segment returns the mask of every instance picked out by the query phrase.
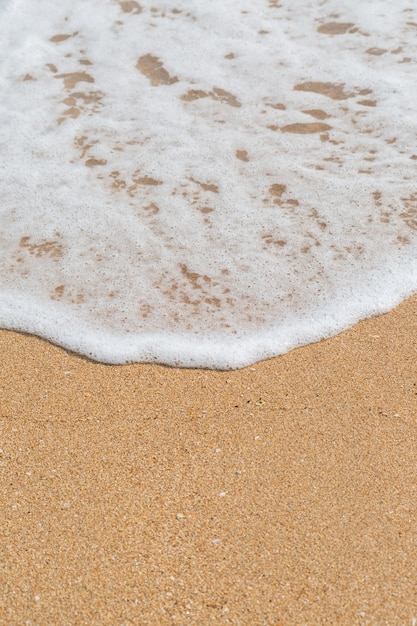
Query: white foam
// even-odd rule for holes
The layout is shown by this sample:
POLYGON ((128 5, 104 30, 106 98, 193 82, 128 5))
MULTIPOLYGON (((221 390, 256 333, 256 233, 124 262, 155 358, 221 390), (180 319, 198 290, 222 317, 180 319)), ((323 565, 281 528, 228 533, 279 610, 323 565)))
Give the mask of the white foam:
POLYGON ((127 0, 61 0, 0 2, 0 153, 0 326, 34 333, 95 359, 111 363, 142 361, 217 368, 240 367, 336 333, 365 317, 386 311, 417 290, 416 85, 416 11, 409 0, 375 0, 368 4, 339 0, 316 3, 305 0, 229 0, 185 0, 153 3, 127 0))

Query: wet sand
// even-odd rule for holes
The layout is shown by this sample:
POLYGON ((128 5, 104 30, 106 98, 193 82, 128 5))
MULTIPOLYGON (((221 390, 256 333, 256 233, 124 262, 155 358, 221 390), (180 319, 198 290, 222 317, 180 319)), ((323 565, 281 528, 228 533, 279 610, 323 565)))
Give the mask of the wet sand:
POLYGON ((7 331, 0 332, 1 390, 0 623, 10 625, 238 624, 242 625, 349 624, 417 624, 417 378, 416 353, 417 298, 412 298, 387 315, 369 320, 334 338, 236 372, 213 372, 138 365, 115 367, 88 362, 41 340, 7 331))

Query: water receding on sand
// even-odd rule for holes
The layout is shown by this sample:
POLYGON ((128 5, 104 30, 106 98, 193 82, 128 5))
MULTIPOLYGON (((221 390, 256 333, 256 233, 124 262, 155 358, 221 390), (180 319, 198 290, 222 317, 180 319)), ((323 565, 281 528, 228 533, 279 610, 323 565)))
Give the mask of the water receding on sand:
POLYGON ((379 0, 367 5, 331 0, 315 3, 305 0, 207 2, 183 0, 161 3, 101 0, 44 2, 43 11, 27 0, 17 3, 1 3, 0 72, 3 88, 0 122, 1 177, 0 182, 0 324, 4 327, 33 332, 90 357, 108 362, 153 361, 190 366, 238 367, 337 332, 364 317, 387 310, 417 289, 417 189, 416 54, 417 14, 410 0, 379 0))

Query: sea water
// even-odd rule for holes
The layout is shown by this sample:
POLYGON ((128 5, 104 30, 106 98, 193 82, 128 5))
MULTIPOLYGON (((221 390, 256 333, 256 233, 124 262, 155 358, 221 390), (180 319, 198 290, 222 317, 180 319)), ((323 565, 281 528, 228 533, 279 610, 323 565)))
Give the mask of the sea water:
POLYGON ((417 291, 417 10, 413 0, 358 2, 341 0, 0 0, 0 326, 34 333, 88 357, 111 364, 138 361, 213 368, 240 367, 339 332, 364 317, 384 312, 417 291))

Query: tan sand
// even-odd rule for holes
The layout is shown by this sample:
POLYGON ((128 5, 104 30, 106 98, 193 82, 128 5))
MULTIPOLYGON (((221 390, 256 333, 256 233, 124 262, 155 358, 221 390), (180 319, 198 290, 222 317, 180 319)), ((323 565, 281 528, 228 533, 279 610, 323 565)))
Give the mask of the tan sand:
POLYGON ((190 371, 139 365, 116 367, 90 363, 38 339, 4 331, 0 332, 1 380, 0 624, 9 625, 105 625, 226 624, 253 625, 348 624, 417 625, 417 388, 416 347, 417 298, 413 298, 388 315, 364 322, 335 338, 235 372, 190 371))

